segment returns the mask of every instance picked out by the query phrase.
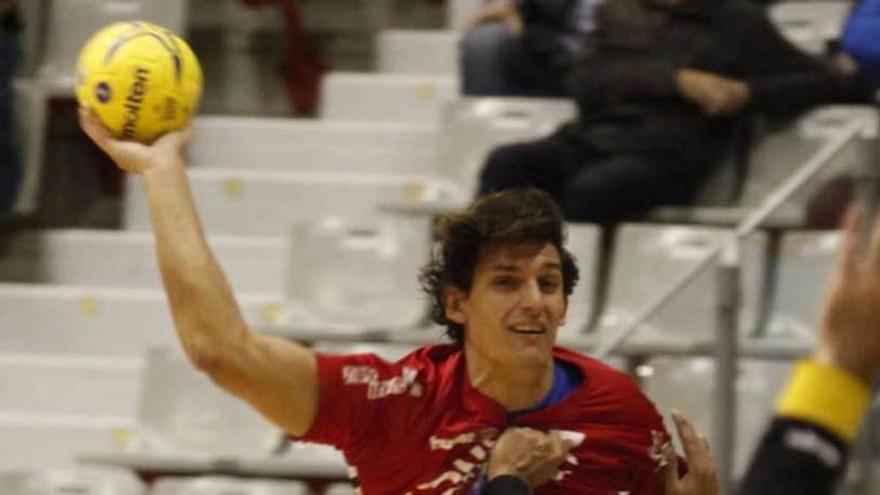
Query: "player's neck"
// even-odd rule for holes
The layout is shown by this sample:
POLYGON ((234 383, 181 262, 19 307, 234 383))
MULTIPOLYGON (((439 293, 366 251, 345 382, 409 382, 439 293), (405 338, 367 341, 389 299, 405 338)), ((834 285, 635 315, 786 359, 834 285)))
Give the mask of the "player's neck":
POLYGON ((545 363, 532 363, 531 365, 505 366, 487 359, 474 353, 466 353, 467 370, 472 386, 484 395, 504 406, 509 411, 526 409, 537 404, 546 397, 552 387, 554 374, 552 357, 545 363))

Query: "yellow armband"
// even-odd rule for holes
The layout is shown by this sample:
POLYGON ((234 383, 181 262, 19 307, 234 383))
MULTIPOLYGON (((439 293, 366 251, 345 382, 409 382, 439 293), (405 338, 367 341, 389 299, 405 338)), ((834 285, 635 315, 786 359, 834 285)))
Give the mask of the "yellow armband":
POLYGON ((777 405, 778 416, 807 421, 827 429, 849 443, 854 440, 859 430, 863 418, 870 405, 871 392, 869 388, 862 380, 843 370, 830 365, 821 364, 811 360, 804 360, 797 363, 787 388, 782 395, 777 405))

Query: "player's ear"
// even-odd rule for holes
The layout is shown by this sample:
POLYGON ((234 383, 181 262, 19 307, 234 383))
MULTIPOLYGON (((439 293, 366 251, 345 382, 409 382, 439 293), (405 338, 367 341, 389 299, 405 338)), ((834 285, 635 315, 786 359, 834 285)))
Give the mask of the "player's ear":
POLYGON ((447 286, 442 292, 443 300, 444 312, 447 319, 460 325, 464 325, 466 322, 466 315, 462 308, 464 303, 465 295, 460 289, 452 286, 447 286))

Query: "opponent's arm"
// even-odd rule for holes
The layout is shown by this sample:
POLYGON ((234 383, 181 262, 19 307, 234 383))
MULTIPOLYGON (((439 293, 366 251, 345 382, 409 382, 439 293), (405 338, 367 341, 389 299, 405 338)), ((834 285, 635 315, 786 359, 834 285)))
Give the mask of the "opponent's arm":
POLYGON ((318 385, 316 357, 309 349, 292 342, 252 331, 245 322, 227 280, 206 242, 190 191, 182 153, 191 138, 192 130, 166 134, 149 146, 133 142, 116 140, 91 111, 80 109, 80 121, 83 129, 124 171, 141 176, 148 199, 160 270, 179 339, 189 359, 223 388, 247 401, 288 433, 298 436, 304 434, 311 426, 317 410, 318 385))

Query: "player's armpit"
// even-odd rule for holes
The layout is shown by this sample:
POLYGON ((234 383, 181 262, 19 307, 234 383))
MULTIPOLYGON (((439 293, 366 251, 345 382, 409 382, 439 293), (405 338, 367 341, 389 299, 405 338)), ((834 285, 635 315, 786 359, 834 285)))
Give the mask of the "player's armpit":
POLYGON ((245 400, 288 434, 300 437, 309 430, 316 416, 319 392, 317 361, 313 351, 297 343, 278 337, 248 330, 235 345, 223 352, 224 356, 211 365, 209 369, 204 369, 218 385, 245 400))

